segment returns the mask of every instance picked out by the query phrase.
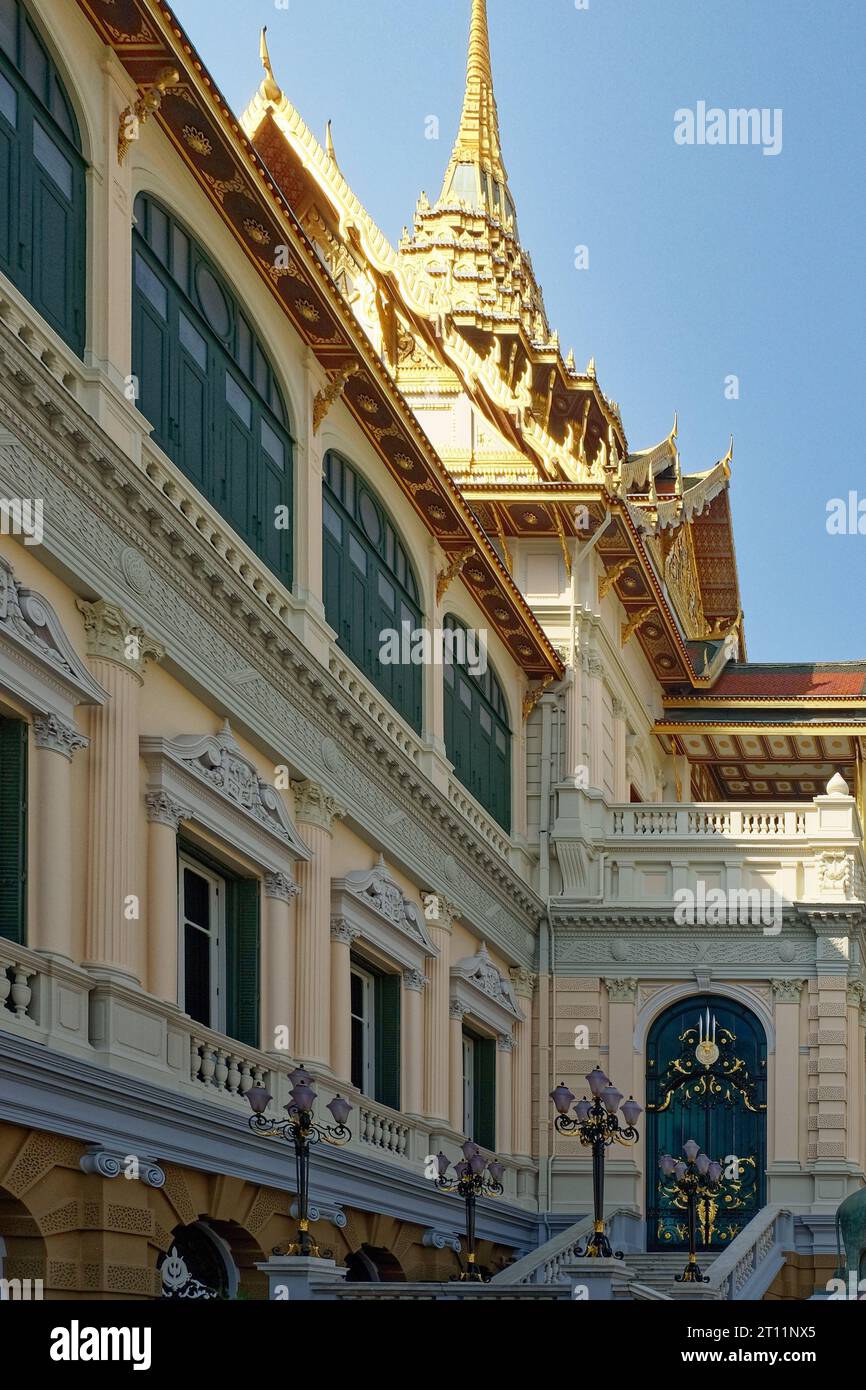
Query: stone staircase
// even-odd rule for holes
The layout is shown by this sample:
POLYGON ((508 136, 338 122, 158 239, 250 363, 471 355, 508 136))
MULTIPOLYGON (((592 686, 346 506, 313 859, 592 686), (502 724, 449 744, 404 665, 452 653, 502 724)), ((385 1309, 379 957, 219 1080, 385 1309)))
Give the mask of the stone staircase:
MULTIPOLYGON (((669 1296, 675 1284, 675 1276, 682 1274, 688 1260, 688 1251, 670 1251, 649 1253, 627 1253, 623 1263, 634 1275, 637 1282, 669 1296)), ((713 1264, 718 1257, 715 1253, 702 1254, 698 1251, 698 1259, 703 1275, 709 1274, 713 1264)))

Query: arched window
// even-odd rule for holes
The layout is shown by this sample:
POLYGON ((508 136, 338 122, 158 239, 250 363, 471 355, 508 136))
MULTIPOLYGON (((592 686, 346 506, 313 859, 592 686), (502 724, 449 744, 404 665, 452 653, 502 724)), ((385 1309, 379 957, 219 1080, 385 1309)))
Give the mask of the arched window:
POLYGON ((0 0, 0 269, 79 356, 83 354, 85 333, 85 168, 78 125, 58 72, 20 0, 0 0))
POLYGON ((507 707, 501 686, 474 637, 452 614, 444 619, 445 631, 453 633, 445 648, 444 682, 445 739, 447 756, 454 766, 456 776, 473 796, 508 833, 511 825, 511 738, 507 707))
POLYGON ((327 621, 337 632, 339 645, 399 713, 418 732, 422 725, 422 666, 406 659, 412 649, 412 636, 420 627, 422 618, 418 586, 406 551, 388 513, 354 468, 338 454, 330 450, 324 461, 323 526, 324 599, 327 621), (383 643, 384 633, 399 633, 400 647, 399 659, 393 659, 396 639, 387 650, 383 643))
POLYGON ((156 200, 142 194, 136 198, 133 243, 133 373, 138 378, 139 408, 153 426, 153 438, 268 566, 290 588, 292 580, 293 455, 289 421, 269 358, 241 306, 203 249, 156 200))

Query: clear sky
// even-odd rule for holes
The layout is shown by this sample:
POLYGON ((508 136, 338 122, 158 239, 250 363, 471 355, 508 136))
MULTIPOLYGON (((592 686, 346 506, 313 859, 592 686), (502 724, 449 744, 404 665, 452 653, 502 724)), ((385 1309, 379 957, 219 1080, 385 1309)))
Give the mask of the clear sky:
MULTIPOLYGON (((866 534, 827 534, 827 502, 853 492, 866 505, 862 404, 866 361, 862 66, 866 45, 866 2, 856 0, 587 0, 489 1, 491 39, 503 145, 523 243, 529 251, 564 352, 573 345, 580 368, 594 354, 602 389, 620 403, 631 448, 647 447, 666 435, 678 410, 683 470, 702 471, 722 457, 735 434, 732 503, 751 661, 866 659, 866 534), (676 144, 675 112, 706 107, 782 110, 782 149, 773 157, 755 145, 676 144), (589 269, 575 270, 575 247, 588 247, 589 269), (739 399, 726 398, 726 378, 739 378, 739 399)), ((260 81, 258 30, 266 23, 276 78, 320 138, 330 117, 341 169, 374 219, 395 242, 422 189, 436 198, 460 116, 471 0, 288 0, 175 0, 176 11, 232 107, 241 112, 260 81), (440 118, 440 140, 424 138, 430 115, 440 118)))

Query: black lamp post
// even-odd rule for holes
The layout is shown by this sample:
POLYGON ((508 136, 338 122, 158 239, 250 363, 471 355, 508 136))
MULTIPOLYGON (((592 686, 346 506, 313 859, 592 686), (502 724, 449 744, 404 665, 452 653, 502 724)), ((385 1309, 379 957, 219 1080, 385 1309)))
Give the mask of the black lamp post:
POLYGON ((613 1143, 628 1145, 635 1144, 640 1136, 634 1125, 643 1108, 631 1097, 620 1106, 623 1097, 600 1068, 596 1067, 586 1078, 593 1097, 592 1101, 584 1098, 574 1106, 574 1118, 567 1113, 576 1097, 563 1082, 550 1094, 558 1113, 554 1122, 556 1130, 562 1134, 577 1135, 581 1144, 592 1148, 592 1165, 594 1208, 594 1230, 580 1256, 623 1259, 622 1252, 614 1252, 604 1231, 604 1162, 606 1149, 613 1143), (616 1112, 620 1107, 625 1120, 625 1127, 620 1127, 616 1112))
POLYGON ((682 1146, 686 1161, 676 1159, 669 1154, 665 1154, 658 1160, 662 1174, 678 1192, 686 1203, 689 1247, 689 1261, 682 1275, 676 1277, 676 1282, 708 1282, 710 1277, 703 1275, 698 1264, 696 1250, 697 1222, 697 1205, 700 1200, 704 1211, 704 1244, 709 1244, 709 1223, 707 1216, 710 1201, 721 1187, 722 1164, 709 1158, 694 1140, 689 1140, 682 1146))
POLYGON ((347 1128, 346 1121, 353 1106, 338 1094, 326 1107, 333 1115, 334 1125, 322 1126, 313 1121, 313 1108, 317 1095, 312 1084, 314 1079, 301 1064, 288 1077, 293 1084, 289 1103, 285 1107, 289 1117, 285 1121, 265 1114, 272 1097, 264 1087, 253 1087, 245 1095, 253 1111, 248 1123, 253 1132, 266 1137, 281 1137, 294 1146, 296 1162, 299 1226, 297 1240, 284 1249, 273 1253, 310 1257, 319 1255, 319 1249, 312 1241, 309 1231, 309 1166, 311 1146, 321 1141, 340 1147, 351 1139, 351 1130, 347 1128))
POLYGON ((501 1195, 504 1189, 502 1183, 503 1165, 496 1160, 486 1161, 475 1142, 467 1140, 461 1148, 465 1158, 454 1166, 454 1177, 448 1176, 449 1159, 442 1151, 437 1155, 438 1177, 434 1184, 442 1191, 455 1193, 464 1199, 466 1208, 466 1239, 467 1269, 461 1273, 460 1280, 486 1282, 478 1267, 476 1255, 475 1222, 476 1201, 480 1197, 501 1195))

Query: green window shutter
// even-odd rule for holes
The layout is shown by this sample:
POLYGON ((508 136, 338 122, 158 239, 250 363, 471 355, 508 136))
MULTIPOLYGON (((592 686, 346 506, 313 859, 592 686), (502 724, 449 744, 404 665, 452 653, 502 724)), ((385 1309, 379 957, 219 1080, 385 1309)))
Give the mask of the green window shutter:
POLYGON ((492 1151, 496 1149, 496 1040, 476 1037, 474 1045, 474 1111, 475 1133, 472 1137, 482 1147, 492 1151))
POLYGON ((27 725, 22 721, 0 718, 0 936, 24 945, 26 936, 27 798, 27 725))
POLYGON ((399 1111, 401 1102, 400 1052, 401 1000, 401 977, 397 975, 379 975, 376 980, 375 1019, 376 1041, 375 1069, 376 1073, 376 1101, 399 1111))
POLYGON ((17 264, 19 233, 18 228, 18 176, 19 142, 17 132, 20 108, 20 101, 15 85, 7 74, 8 70, 0 59, 0 270, 12 280, 17 280, 15 269, 17 264))
POLYGON ((227 980, 226 1031, 229 1036, 246 1045, 257 1048, 261 1045, 260 1038, 260 920, 259 887, 258 881, 236 879, 226 881, 226 976, 227 980))

